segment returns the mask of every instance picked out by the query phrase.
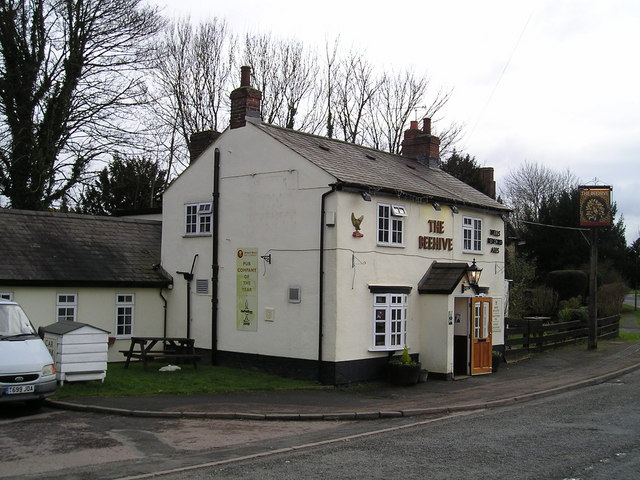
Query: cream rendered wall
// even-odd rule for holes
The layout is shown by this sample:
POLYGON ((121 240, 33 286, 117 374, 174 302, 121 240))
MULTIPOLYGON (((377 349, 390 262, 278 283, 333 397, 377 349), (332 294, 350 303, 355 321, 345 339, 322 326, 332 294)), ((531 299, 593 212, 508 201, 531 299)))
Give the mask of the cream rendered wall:
MULTIPOLYGON (((22 306, 36 328, 46 326, 56 322, 56 307, 57 293, 75 293, 77 297, 77 321, 108 331, 110 337, 115 337, 116 329, 116 294, 135 294, 134 319, 134 325, 133 334, 140 336, 163 336, 163 302, 159 295, 160 289, 104 288, 48 287, 2 287, 2 291, 12 291, 14 295, 14 300, 22 306)), ((129 348, 130 343, 127 338, 116 339, 114 344, 109 346, 108 355, 108 362, 124 361, 124 357, 118 350, 129 348)))
MULTIPOLYGON (((194 253, 199 253, 196 268, 196 278, 210 278, 212 237, 184 238, 184 203, 191 201, 205 201, 210 198, 213 187, 213 161, 215 148, 220 151, 219 260, 218 350, 308 359, 317 359, 318 333, 319 246, 321 196, 335 179, 249 123, 246 127, 225 131, 211 147, 174 182, 165 195, 163 230, 163 265, 175 279, 170 301, 172 331, 184 334, 183 323, 186 300, 182 279, 174 271, 189 269, 194 253), (259 259, 257 331, 243 331, 236 328, 236 250, 256 248, 259 256, 271 254, 271 265, 259 259), (300 285, 303 300, 298 304, 288 303, 288 286, 300 285), (265 321, 266 308, 274 311, 273 321, 265 321)), ((196 332, 196 347, 211 348, 211 298, 192 295, 192 331, 196 332)))
POLYGON ((163 213, 161 262, 163 267, 173 278, 173 288, 167 295, 168 336, 177 337, 185 337, 187 333, 187 282, 179 272, 190 272, 193 264, 194 279, 191 283, 191 303, 190 336, 195 339, 195 347, 200 348, 211 348, 211 270, 213 241, 211 234, 190 236, 185 235, 185 204, 192 203, 211 202, 213 193, 213 168, 214 148, 209 148, 172 183, 163 195, 163 213), (209 295, 196 294, 196 279, 207 279, 209 283, 209 295))
MULTIPOLYGON (((459 294, 458 288, 450 295, 419 294, 417 290, 418 283, 433 261, 471 263, 474 258, 483 272, 480 285, 490 287, 489 296, 503 298, 504 256, 502 245, 499 254, 491 254, 487 244, 483 243, 481 254, 462 252, 462 217, 466 215, 483 218, 483 242, 487 240, 489 229, 500 230, 504 236, 503 220, 496 214, 460 208, 456 215, 446 205, 436 212, 430 204, 412 202, 397 198, 372 195, 372 202, 366 202, 357 194, 344 192, 338 196, 336 238, 336 326, 336 345, 333 360, 341 361, 387 355, 387 352, 377 352, 372 349, 373 304, 368 285, 411 286, 412 290, 408 297, 408 313, 407 342, 411 353, 419 353, 425 367, 433 371, 448 373, 453 372, 453 325, 449 325, 449 312, 453 313, 455 296, 459 294), (377 230, 376 223, 378 203, 400 204, 407 209, 404 227, 404 248, 377 246, 377 230), (453 250, 428 250, 419 248, 418 237, 422 235, 453 239, 453 250), (357 238, 352 237, 351 212, 357 217, 364 215, 361 230, 365 237, 357 238), (444 234, 429 232, 429 220, 444 221, 444 234)), ((494 338, 494 343, 501 338, 499 333, 494 338)))
POLYGON ((328 185, 336 180, 249 123, 246 127, 227 131, 216 143, 221 155, 220 192, 220 273, 219 350, 317 360, 318 341, 319 257, 321 210, 321 195, 330 190, 328 185), (236 328, 236 253, 239 248, 256 248, 259 256, 271 254, 271 265, 259 259, 257 331, 241 331, 236 328), (301 303, 288 303, 288 286, 301 286, 301 303), (265 311, 269 307, 274 313, 273 321, 265 321, 265 311))

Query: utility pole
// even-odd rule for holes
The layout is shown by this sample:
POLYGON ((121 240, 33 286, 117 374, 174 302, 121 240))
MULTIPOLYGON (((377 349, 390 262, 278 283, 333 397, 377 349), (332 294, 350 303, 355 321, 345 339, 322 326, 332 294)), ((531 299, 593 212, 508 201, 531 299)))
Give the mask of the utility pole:
POLYGON ((598 260, 598 227, 610 227, 612 223, 611 201, 610 197, 612 188, 609 186, 594 186, 579 186, 579 211, 580 219, 579 223, 581 227, 587 227, 591 229, 591 241, 589 295, 588 343, 588 349, 596 349, 598 329, 597 324, 597 282, 598 260))
POLYGON ((588 331, 588 349, 597 349, 597 275, 598 253, 597 243, 598 233, 597 235, 598 229, 592 226, 591 231, 591 248, 590 265, 589 288, 589 308, 588 331))

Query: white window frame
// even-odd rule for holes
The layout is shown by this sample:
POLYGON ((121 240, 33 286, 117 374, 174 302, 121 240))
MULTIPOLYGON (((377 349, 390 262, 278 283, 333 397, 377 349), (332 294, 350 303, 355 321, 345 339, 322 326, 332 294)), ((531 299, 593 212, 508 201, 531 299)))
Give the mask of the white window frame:
POLYGON ((377 244, 381 246, 385 246, 404 247, 404 218, 407 214, 404 206, 384 203, 378 203, 377 210, 377 244))
POLYGON ((9 301, 13 301, 13 292, 9 291, 0 291, 0 299, 8 300, 9 301))
POLYGON ((115 325, 116 338, 130 338, 134 332, 135 310, 135 293, 116 293, 115 325))
POLYGON ((56 321, 77 321, 77 317, 78 297, 77 293, 61 292, 56 294, 56 321))
POLYGON ((465 252, 482 253, 482 218, 477 217, 463 216, 463 251, 465 252))
POLYGON ((404 293, 381 293, 373 293, 373 302, 372 345, 371 350, 376 351, 393 351, 402 350, 406 344, 408 309, 408 294, 404 293))
POLYGON ((185 203, 185 233, 187 236, 200 235, 211 235, 212 221, 212 202, 185 203))

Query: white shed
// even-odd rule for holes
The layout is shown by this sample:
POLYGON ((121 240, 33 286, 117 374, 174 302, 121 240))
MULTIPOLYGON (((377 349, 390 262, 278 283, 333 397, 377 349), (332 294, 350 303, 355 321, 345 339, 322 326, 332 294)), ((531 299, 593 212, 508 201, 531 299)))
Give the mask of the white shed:
POLYGON ((60 321, 42 328, 44 342, 54 360, 57 374, 57 379, 61 385, 66 381, 104 380, 107 368, 108 340, 109 332, 86 324, 73 321, 60 321))

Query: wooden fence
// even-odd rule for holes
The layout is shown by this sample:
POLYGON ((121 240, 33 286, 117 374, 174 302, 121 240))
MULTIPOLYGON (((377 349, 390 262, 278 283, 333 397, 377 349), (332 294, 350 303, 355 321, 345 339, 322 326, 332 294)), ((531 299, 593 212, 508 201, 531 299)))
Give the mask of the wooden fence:
MULTIPOLYGON (((544 350, 588 340, 588 327, 585 321, 575 321, 559 323, 551 321, 547 318, 533 318, 521 319, 505 318, 505 357, 506 361, 520 359, 532 352, 540 352, 544 350)), ((619 336, 619 327, 620 315, 597 319, 598 339, 604 339, 615 338, 619 336)))

